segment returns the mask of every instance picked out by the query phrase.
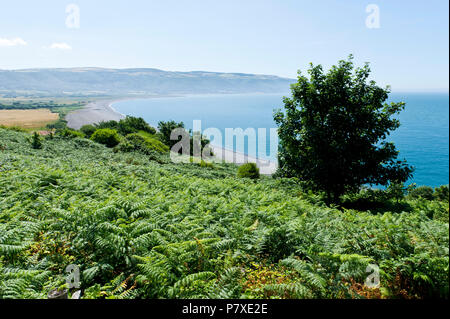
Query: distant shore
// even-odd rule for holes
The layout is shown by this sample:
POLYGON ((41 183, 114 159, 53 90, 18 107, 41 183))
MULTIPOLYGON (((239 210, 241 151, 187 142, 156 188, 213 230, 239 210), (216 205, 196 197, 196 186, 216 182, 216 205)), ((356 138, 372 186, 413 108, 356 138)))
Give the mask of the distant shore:
POLYGON ((266 175, 270 175, 276 172, 277 167, 277 163, 267 160, 259 159, 255 157, 250 156, 243 153, 234 151, 221 147, 213 145, 210 145, 215 155, 215 159, 219 161, 223 161, 227 163, 234 163, 240 165, 246 163, 256 163, 260 171, 260 174, 266 175))
POLYGON ((78 129, 82 127, 83 125, 99 123, 100 122, 113 120, 118 121, 121 119, 125 118, 125 116, 113 109, 112 104, 121 100, 102 100, 89 103, 81 109, 72 112, 66 115, 65 119, 69 128, 78 129))

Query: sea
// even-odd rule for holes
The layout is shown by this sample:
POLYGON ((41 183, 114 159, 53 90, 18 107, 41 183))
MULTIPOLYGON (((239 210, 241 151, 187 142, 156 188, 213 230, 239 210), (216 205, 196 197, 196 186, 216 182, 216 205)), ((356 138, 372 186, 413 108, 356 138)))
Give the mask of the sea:
MULTIPOLYGON (((273 119, 274 110, 283 108, 283 96, 289 96, 289 92, 277 94, 228 94, 194 95, 125 100, 115 103, 111 106, 120 113, 144 118, 149 124, 156 127, 159 121, 173 120, 177 122, 183 122, 187 129, 201 130, 210 139, 212 144, 260 158, 272 161, 276 161, 277 156, 278 138, 276 134, 276 125, 273 119), (239 128, 248 135, 242 140, 231 133, 239 133, 239 128)), ((415 169, 412 179, 408 183, 415 183, 419 186, 424 185, 434 187, 449 184, 449 93, 430 93, 392 92, 388 102, 397 102, 402 101, 406 103, 405 109, 398 117, 401 123, 400 128, 388 135, 388 140, 394 142, 399 152, 399 159, 406 159, 415 169)))

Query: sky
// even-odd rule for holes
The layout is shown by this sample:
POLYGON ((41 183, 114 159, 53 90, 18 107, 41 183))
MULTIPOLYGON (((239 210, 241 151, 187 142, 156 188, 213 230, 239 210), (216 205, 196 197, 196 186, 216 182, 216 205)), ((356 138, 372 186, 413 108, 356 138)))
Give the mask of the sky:
POLYGON ((310 63, 323 65, 325 69, 353 53, 357 66, 370 61, 373 79, 381 86, 391 85, 393 91, 449 91, 449 9, 447 0, 317 0, 208 0, 94 0, 28 0, 0 1, 0 69, 48 68, 59 67, 156 68, 172 71, 205 71, 268 74, 294 78, 299 70, 306 71, 310 63))

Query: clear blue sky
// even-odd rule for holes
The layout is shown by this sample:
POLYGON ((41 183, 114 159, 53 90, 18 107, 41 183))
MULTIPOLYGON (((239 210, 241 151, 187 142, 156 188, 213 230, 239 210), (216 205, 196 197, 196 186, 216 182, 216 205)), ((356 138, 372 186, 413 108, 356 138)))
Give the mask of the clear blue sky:
POLYGON ((325 0, 321 1, 301 0, 149 0, 143 1, 83 0, 2 1, 0 8, 0 69, 89 66, 122 68, 133 67, 148 67, 179 71, 195 70, 268 74, 295 77, 298 69, 305 70, 310 62, 328 67, 353 52, 356 63, 371 62, 373 77, 380 85, 390 84, 394 90, 448 90, 449 67, 448 0, 411 1, 399 0, 325 0), (67 28, 66 23, 66 6, 72 2, 80 7, 80 28, 67 28), (379 5, 380 28, 366 28, 366 7, 369 3, 379 5))

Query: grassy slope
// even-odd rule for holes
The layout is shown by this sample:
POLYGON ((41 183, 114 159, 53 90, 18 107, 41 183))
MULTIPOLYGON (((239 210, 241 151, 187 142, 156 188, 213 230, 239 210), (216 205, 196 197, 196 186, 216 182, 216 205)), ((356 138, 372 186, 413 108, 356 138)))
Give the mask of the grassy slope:
POLYGON ((90 141, 81 139, 67 140, 57 138, 44 141, 44 150, 32 150, 26 134, 0 129, 0 298, 44 298, 48 290, 64 284, 64 268, 71 263, 79 265, 82 271, 83 297, 88 298, 120 297, 165 298, 201 297, 300 298, 317 297, 334 298, 357 297, 409 297, 448 296, 448 203, 410 202, 411 212, 373 214, 369 212, 341 211, 325 207, 318 196, 304 193, 300 186, 291 181, 265 178, 256 182, 235 178, 236 168, 232 165, 216 165, 212 168, 203 168, 196 164, 159 164, 140 154, 118 153, 90 141), (381 289, 369 289, 362 286, 368 262, 381 267, 381 289), (428 216, 439 216, 438 221, 428 216))

